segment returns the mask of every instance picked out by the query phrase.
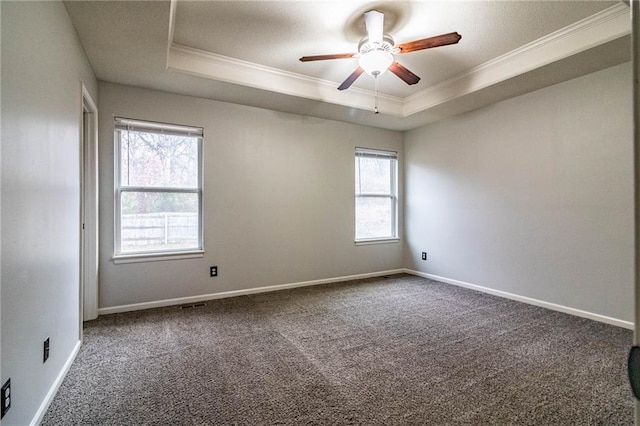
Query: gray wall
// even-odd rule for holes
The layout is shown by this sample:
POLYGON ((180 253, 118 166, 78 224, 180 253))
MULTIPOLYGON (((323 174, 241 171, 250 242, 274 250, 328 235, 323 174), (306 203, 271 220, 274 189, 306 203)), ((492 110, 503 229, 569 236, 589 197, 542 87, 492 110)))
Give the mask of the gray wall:
POLYGON ((633 203, 631 66, 627 63, 509 100, 463 115, 408 132, 405 136, 406 243, 404 264, 407 268, 627 321, 633 321, 633 203), (428 262, 420 261, 420 251, 428 251, 428 262))
POLYGON ((97 83, 64 7, 61 2, 2 2, 1 6, 2 53, 2 151, 1 194, 2 202, 1 281, 1 339, 1 381, 12 378, 12 407, 2 421, 3 425, 18 424, 22 425, 30 423, 79 339, 79 205, 81 80, 96 99, 97 83), (42 361, 42 345, 46 336, 51 338, 51 356, 45 365, 42 361))
MULTIPOLYGON (((629 321, 633 320, 633 229, 630 65, 625 64, 404 134, 407 163, 403 162, 403 135, 400 133, 103 83, 100 87, 101 270, 100 307, 104 307, 388 270, 405 267, 552 302, 629 321), (205 130, 205 256, 201 259, 115 265, 110 261, 113 250, 113 115, 203 126, 205 130), (353 151, 356 145, 399 151, 406 189, 406 244, 353 245, 353 151), (221 268, 218 279, 207 278, 209 264, 221 268), (419 261, 420 251, 429 251, 428 262, 419 261)), ((1 202, 0 288, 1 383, 11 376, 13 387, 13 406, 1 424, 26 424, 32 421, 79 339, 79 158, 81 101, 80 80, 96 100, 98 87, 63 5, 58 2, 4 2, 0 3, 2 50, 1 202), (53 348, 48 363, 42 364, 42 341, 50 336, 53 348)))
POLYGON ((99 88, 100 130, 100 280, 99 303, 101 308, 220 292, 375 272, 401 268, 403 245, 399 243, 361 246, 354 246, 354 148, 360 146, 398 151, 402 170, 402 133, 230 104, 101 82, 99 88), (131 118, 200 126, 205 128, 204 151, 205 258, 129 264, 114 264, 111 259, 114 245, 113 154, 113 115, 131 118), (210 264, 219 266, 219 276, 213 279, 208 276, 210 264))

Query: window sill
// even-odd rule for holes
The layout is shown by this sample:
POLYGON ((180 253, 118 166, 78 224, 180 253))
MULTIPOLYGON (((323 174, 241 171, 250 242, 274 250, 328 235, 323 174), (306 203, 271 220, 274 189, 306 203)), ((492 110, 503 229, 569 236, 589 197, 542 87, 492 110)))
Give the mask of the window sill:
POLYGON ((178 252, 157 253, 147 254, 114 255, 112 258, 114 264, 123 264, 132 263, 151 262, 160 261, 179 260, 197 258, 202 258, 204 255, 204 250, 192 250, 194 251, 178 252))
POLYGON ((398 238, 384 238, 380 239, 360 240, 355 241, 355 245, 357 246, 362 245, 383 244, 392 243, 396 243, 400 241, 400 239, 398 238))

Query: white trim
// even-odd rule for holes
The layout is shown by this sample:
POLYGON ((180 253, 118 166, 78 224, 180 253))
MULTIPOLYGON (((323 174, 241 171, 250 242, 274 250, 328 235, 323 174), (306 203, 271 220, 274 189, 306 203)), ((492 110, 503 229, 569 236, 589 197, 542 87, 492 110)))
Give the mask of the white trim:
POLYGON ((97 107, 88 90, 84 84, 85 83, 81 83, 82 92, 83 98, 83 100, 86 100, 91 110, 97 112, 97 107))
POLYGON ((421 91, 404 99, 403 116, 408 116, 433 107, 455 98, 469 94, 549 64, 598 46, 626 35, 630 33, 629 7, 621 2, 600 12, 473 68, 464 73, 421 91))
POLYGON ((81 114, 81 131, 87 134, 89 140, 85 140, 85 136, 81 135, 83 170, 82 174, 83 208, 84 231, 81 236, 83 240, 81 298, 80 333, 82 333, 82 321, 94 319, 98 317, 98 249, 99 239, 98 224, 99 220, 98 191, 99 180, 98 175, 98 110, 96 105, 85 85, 81 84, 82 97, 81 114), (84 115, 85 106, 90 116, 91 123, 88 130, 84 130, 84 115))
POLYGON ((384 271, 323 279, 260 287, 194 296, 139 303, 109 307, 98 309, 99 315, 103 315, 140 310, 171 306, 225 298, 275 291, 310 286, 369 278, 404 273, 404 269, 396 269, 384 271))
POLYGON ((368 245, 382 244, 391 243, 398 243, 401 239, 397 237, 392 237, 388 238, 371 239, 365 240, 358 240, 354 241, 355 246, 368 245))
MULTIPOLYGON (((501 82, 624 36, 631 32, 631 22, 629 18, 629 6, 622 2, 469 70, 457 76, 404 98, 379 94, 379 111, 392 116, 406 117, 501 82)), ((166 65, 168 69, 208 78, 305 98, 366 110, 370 110, 374 96, 373 92, 352 87, 347 91, 336 91, 338 83, 289 72, 181 45, 174 43, 176 0, 171 0, 169 38, 166 65)))
MULTIPOLYGON (((631 42, 632 60, 632 91, 633 130, 633 139, 634 201, 634 235, 635 239, 634 250, 634 319, 636 323, 640 322, 640 4, 637 0, 632 3, 632 38, 631 42)), ((640 425, 640 400, 634 399, 634 409, 635 425, 640 425)), ((636 345, 640 344, 640 326, 634 332, 633 344, 636 345)))
POLYGON ((175 252, 170 252, 165 254, 159 253, 122 255, 115 255, 111 258, 114 264, 121 264, 136 263, 160 261, 177 260, 198 258, 202 258, 204 255, 204 250, 195 250, 181 253, 175 252))
MULTIPOLYGON (((178 71, 197 76, 300 97, 362 109, 371 109, 375 96, 374 92, 353 87, 346 91, 337 90, 339 83, 328 81, 257 64, 173 43, 170 47, 167 62, 167 69, 178 71)), ((388 95, 378 94, 378 107, 380 112, 395 116, 402 116, 403 108, 403 99, 388 95)))
POLYGON ((422 277, 445 283, 454 285, 513 300, 576 316, 632 330, 634 329, 634 324, 631 322, 598 314, 545 301, 515 294, 474 284, 462 281, 452 279, 436 275, 404 268, 403 272, 413 275, 422 277))
POLYGON ((177 0, 170 0, 170 10, 168 34, 167 45, 167 55, 165 64, 166 68, 169 68, 170 49, 173 43, 175 31, 175 17, 177 5, 177 0))
POLYGON ((46 412, 57 393, 62 383, 75 359, 81 346, 81 341, 79 340, 76 344, 67 360, 49 390, 29 425, 35 426, 40 424, 46 412))

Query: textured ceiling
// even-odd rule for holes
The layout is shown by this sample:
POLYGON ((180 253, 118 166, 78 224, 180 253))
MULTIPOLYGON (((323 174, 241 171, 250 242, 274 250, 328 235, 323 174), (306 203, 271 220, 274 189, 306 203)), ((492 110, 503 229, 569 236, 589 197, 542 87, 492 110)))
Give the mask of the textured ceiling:
MULTIPOLYGON (((386 32, 391 34, 397 44, 440 34, 456 31, 463 36, 458 44, 397 56, 400 62, 423 79, 416 85, 410 87, 389 72, 381 76, 380 91, 394 96, 405 97, 419 90, 442 81, 611 6, 614 2, 557 2, 551 1, 451 2, 397 2, 375 3, 358 1, 326 2, 253 2, 239 1, 185 2, 179 1, 176 8, 174 41, 179 44, 251 62, 340 83, 357 67, 357 58, 307 63, 297 61, 300 56, 333 53, 355 53, 360 39, 366 35, 363 14, 372 8, 385 12, 386 32)), ((354 87, 373 89, 373 78, 365 76, 357 80, 354 87)))
POLYGON ((400 55, 395 58, 423 79, 416 86, 408 86, 390 72, 380 76, 380 92, 401 111, 403 102, 479 67, 583 19, 621 4, 616 1, 412 1, 375 2, 352 0, 348 1, 176 1, 70 1, 65 4, 97 76, 101 80, 261 107, 394 129, 406 129, 453 114, 629 60, 628 36, 605 39, 568 58, 558 56, 556 67, 541 66, 480 88, 475 96, 455 96, 432 107, 420 107, 417 112, 373 115, 368 107, 374 78, 364 75, 346 92, 332 92, 357 66, 357 58, 303 63, 297 59, 304 55, 357 52, 358 40, 366 34, 362 14, 374 8, 385 13, 385 30, 399 43, 454 31, 463 35, 459 44, 400 55), (201 54, 214 54, 214 60, 205 71, 167 67, 173 44, 201 54), (307 85, 324 84, 332 90, 330 95, 309 95, 308 87, 303 91, 288 90, 289 79, 278 84, 256 74, 255 85, 252 72, 267 67, 270 76, 284 75, 304 78, 307 85), (243 75, 243 81, 226 78, 218 69, 220 59, 233 61, 243 75), (343 100, 356 94, 364 97, 366 106, 343 100))

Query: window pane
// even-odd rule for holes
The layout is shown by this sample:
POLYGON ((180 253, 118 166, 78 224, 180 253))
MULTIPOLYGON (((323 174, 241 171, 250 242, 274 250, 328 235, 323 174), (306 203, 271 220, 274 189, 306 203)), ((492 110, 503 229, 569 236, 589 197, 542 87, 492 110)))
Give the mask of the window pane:
POLYGON ((356 200, 356 240, 363 239, 384 238, 395 237, 392 220, 393 199, 389 198, 371 197, 358 197, 356 200))
POLYGON ((391 165, 393 160, 376 158, 356 157, 356 194, 391 194, 391 165))
POLYGON ((171 187, 198 188, 198 137, 181 136, 131 131, 120 131, 121 140, 120 165, 121 183, 123 187, 129 186, 150 187, 171 187))
POLYGON ((123 192, 121 199, 121 253, 128 253, 170 250, 199 249, 199 207, 198 194, 184 193, 177 193, 123 192))

